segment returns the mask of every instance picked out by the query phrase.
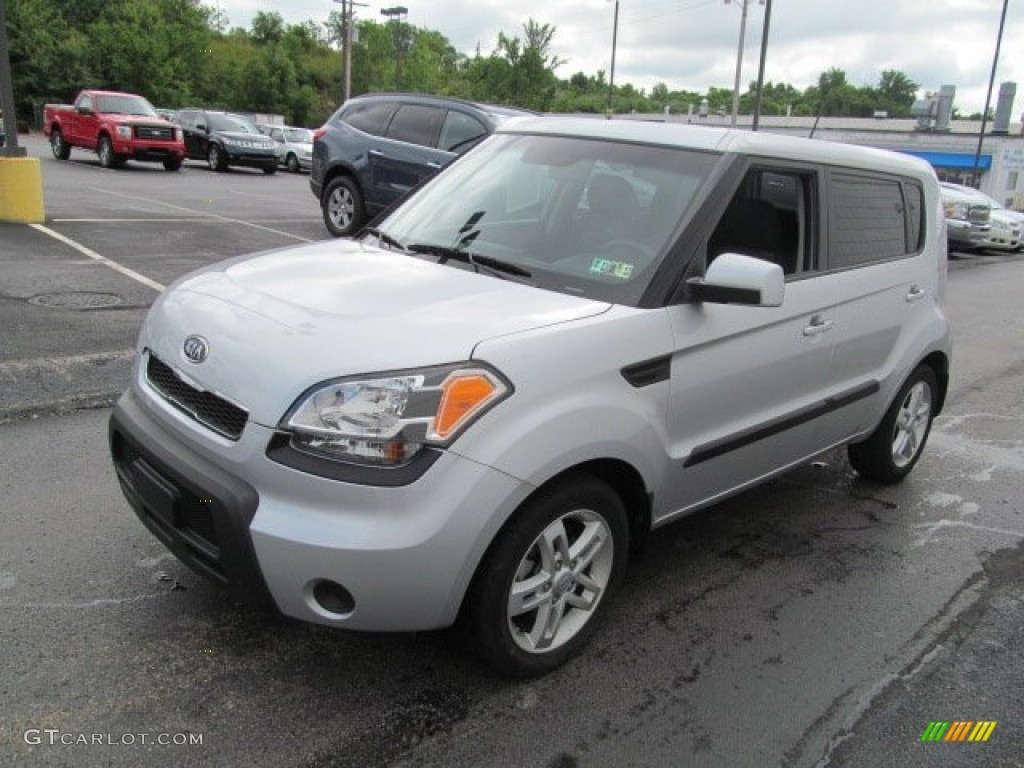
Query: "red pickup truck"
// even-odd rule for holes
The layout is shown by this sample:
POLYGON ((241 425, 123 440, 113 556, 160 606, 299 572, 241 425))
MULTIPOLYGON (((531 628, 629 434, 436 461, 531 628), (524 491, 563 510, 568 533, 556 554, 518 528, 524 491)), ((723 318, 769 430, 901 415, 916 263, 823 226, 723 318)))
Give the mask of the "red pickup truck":
POLYGON ((181 166, 185 152, 181 128, 160 117, 150 103, 139 95, 108 91, 82 90, 72 105, 45 104, 44 109, 44 131, 49 140, 54 156, 60 160, 67 160, 73 146, 94 151, 98 154, 100 165, 106 168, 116 167, 129 159, 162 163, 168 171, 177 171, 181 166))

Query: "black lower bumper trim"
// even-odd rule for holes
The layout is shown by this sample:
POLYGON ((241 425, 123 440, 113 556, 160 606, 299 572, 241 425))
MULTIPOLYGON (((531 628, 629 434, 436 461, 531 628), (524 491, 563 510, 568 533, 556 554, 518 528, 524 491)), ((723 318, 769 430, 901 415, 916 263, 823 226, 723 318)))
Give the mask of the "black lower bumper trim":
POLYGON ((181 560, 198 573, 228 590, 235 599, 261 607, 275 607, 258 565, 249 529, 258 505, 258 494, 250 485, 196 455, 179 442, 142 409, 132 393, 128 391, 120 400, 112 413, 109 425, 110 448, 121 489, 143 524, 181 560))

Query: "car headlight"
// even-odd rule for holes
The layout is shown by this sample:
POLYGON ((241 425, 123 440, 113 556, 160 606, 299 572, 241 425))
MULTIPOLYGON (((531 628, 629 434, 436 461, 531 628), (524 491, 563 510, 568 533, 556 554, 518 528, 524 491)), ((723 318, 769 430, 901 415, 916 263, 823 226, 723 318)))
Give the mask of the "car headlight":
POLYGON ((116 132, 119 138, 126 139, 131 139, 131 126, 125 125, 120 125, 116 127, 116 132))
POLYGON ((950 218, 964 220, 968 220, 968 208, 967 204, 958 202, 948 202, 944 204, 946 218, 950 218))
POLYGON ((447 446, 478 417, 510 394, 513 388, 501 375, 485 366, 469 362, 422 369, 339 379, 318 385, 300 397, 282 420, 281 429, 291 434, 291 445, 299 450, 342 461, 383 466, 397 466, 408 462, 427 445, 447 446))

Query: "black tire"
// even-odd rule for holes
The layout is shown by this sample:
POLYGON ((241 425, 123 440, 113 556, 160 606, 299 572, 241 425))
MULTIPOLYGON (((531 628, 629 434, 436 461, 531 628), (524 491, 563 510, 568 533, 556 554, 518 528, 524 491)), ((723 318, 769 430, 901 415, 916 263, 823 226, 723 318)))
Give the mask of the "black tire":
POLYGON ((365 220, 365 214, 363 198, 357 184, 349 177, 341 176, 332 180, 324 191, 321 201, 324 223, 331 234, 336 237, 351 236, 359 230, 365 220))
POLYGON ((71 146, 65 142, 60 128, 53 128, 50 137, 51 150, 55 158, 63 161, 69 158, 71 150, 71 146))
POLYGON ((482 562, 467 599, 468 627, 475 633, 481 658, 499 675, 514 678, 530 678, 550 672, 577 654, 588 641, 607 612, 609 600, 622 579, 628 558, 629 530, 624 502, 607 484, 589 475, 575 475, 539 492, 522 506, 497 537, 482 562))
POLYGON ((850 463, 863 478, 884 484, 899 483, 913 468, 922 454, 931 427, 938 401, 938 389, 934 371, 926 365, 921 365, 908 377, 877 428, 865 441, 850 445, 848 451, 850 463))
POLYGON ((223 151, 219 145, 215 143, 211 143, 208 148, 207 155, 207 162, 210 169, 219 172, 225 171, 228 167, 225 155, 223 151))
POLYGON ((299 173, 301 169, 297 158, 294 153, 289 153, 286 160, 286 165, 289 172, 294 173, 299 173))
POLYGON ((103 135, 99 139, 97 150, 100 166, 104 168, 113 168, 120 164, 119 159, 113 149, 112 143, 109 136, 103 135))
POLYGON ((182 165, 182 160, 178 158, 174 158, 163 161, 163 166, 165 170, 173 172, 179 171, 182 165))
POLYGON ((262 170, 265 175, 274 175, 276 172, 276 166, 270 166, 268 167, 264 167, 262 170))

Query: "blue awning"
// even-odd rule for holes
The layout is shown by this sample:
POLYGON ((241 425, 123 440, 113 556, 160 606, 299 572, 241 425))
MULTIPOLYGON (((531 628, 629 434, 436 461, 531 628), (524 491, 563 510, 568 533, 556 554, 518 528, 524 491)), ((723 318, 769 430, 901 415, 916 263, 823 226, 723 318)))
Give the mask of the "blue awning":
MULTIPOLYGON (((936 168, 958 168, 973 169, 975 157, 974 153, 941 152, 898 149, 896 151, 923 159, 936 168)), ((982 154, 979 159, 978 166, 982 171, 991 169, 992 158, 991 154, 982 154)))

